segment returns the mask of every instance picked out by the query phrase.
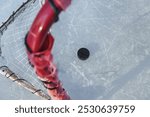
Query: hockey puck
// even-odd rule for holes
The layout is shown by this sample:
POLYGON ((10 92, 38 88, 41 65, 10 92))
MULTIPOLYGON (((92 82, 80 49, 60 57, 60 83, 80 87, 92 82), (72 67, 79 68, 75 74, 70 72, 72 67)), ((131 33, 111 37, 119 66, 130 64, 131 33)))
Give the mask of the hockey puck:
POLYGON ((86 48, 80 48, 77 53, 79 59, 81 60, 85 60, 89 58, 90 54, 89 50, 86 48))

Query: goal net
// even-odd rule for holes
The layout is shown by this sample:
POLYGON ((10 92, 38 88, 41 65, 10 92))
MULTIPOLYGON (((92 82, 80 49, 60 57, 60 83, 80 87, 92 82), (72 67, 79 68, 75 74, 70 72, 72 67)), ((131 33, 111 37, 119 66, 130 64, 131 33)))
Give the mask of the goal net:
MULTIPOLYGON (((9 18, 4 22, 3 23, 0 28, 0 44, 1 56, 0 60, 1 70, 3 69, 7 70, 8 69, 12 71, 19 79, 25 79, 20 82, 24 82, 24 86, 27 82, 28 85, 27 87, 32 87, 31 84, 35 87, 35 91, 40 89, 45 91, 45 88, 44 88, 42 83, 38 80, 36 75, 33 69, 29 64, 26 52, 25 43, 24 45, 25 36, 29 30, 34 19, 40 8, 40 5, 38 0, 23 0, 19 3, 21 4, 13 3, 16 4, 16 8, 11 11, 9 18), (30 84, 28 84, 29 81, 30 84)), ((5 90, 1 90, 1 99, 41 99, 32 94, 33 93, 37 93, 33 91, 31 94, 25 89, 16 85, 16 82, 8 81, 7 75, 8 76, 10 76, 6 73, 3 78, 0 79, 1 85, 5 90)), ((7 13, 7 12, 8 11, 4 12, 7 13)))

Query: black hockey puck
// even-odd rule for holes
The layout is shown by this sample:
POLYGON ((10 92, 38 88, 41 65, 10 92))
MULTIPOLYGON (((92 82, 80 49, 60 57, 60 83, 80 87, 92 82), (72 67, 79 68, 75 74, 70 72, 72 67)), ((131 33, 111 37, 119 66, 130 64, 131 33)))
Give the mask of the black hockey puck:
POLYGON ((79 59, 81 60, 85 60, 89 58, 90 54, 89 50, 86 48, 80 48, 77 53, 79 59))

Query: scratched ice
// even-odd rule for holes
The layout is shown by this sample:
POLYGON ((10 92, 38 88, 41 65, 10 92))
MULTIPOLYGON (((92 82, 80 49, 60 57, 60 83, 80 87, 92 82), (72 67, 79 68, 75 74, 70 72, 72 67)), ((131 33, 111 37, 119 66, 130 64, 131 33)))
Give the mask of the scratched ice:
MULTIPOLYGON (((72 4, 66 12, 61 14, 59 21, 52 28, 52 33, 55 38, 55 42, 53 50, 53 53, 57 67, 59 72, 59 76, 65 88, 73 99, 150 99, 150 45, 150 0, 138 0, 134 1, 128 0, 73 0, 72 4), (79 60, 76 54, 79 48, 84 47, 89 49, 91 54, 88 60, 84 61, 79 60)), ((38 87, 44 89, 41 83, 37 79, 33 70, 28 63, 26 53, 25 54, 24 38, 36 14, 40 8, 38 1, 37 1, 23 13, 10 25, 1 38, 3 59, 1 58, 2 63, 8 65, 15 73, 31 82, 38 87)), ((17 86, 7 79, 0 77, 0 93, 1 91, 0 99, 40 99, 24 90, 24 89, 17 86)), ((4 12, 0 13, 2 16, 6 14, 7 6, 10 2, 6 2, 6 7, 1 8, 4 12)), ((16 9, 14 7, 10 10, 16 9)), ((15 6, 15 4, 11 5, 15 6)))

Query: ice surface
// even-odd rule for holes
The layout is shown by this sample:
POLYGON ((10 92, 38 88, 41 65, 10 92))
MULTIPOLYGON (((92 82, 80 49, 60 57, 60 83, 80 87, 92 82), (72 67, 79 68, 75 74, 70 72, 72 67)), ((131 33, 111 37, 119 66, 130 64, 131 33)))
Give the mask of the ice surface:
MULTIPOLYGON (((73 0, 72 4, 66 12, 61 14, 60 19, 52 28, 52 33, 55 38, 55 44, 53 49, 53 53, 59 73, 59 77, 64 85, 65 88, 73 99, 150 99, 150 45, 150 32, 150 0, 138 0, 134 1, 128 0, 73 0), (79 60, 76 55, 79 48, 84 47, 89 48, 91 55, 88 60, 84 61, 79 60)), ((28 63, 24 45, 24 38, 36 14, 40 8, 38 1, 30 7, 11 24, 1 38, 2 44, 2 54, 4 59, 1 58, 2 63, 10 67, 14 72, 30 81, 35 85, 43 89, 44 89, 41 84, 37 79, 35 73, 28 63)), ((22 88, 16 86, 9 80, 1 76, 0 83, 1 91, 0 99, 40 99, 29 93, 22 88)), ((5 7, 0 8, 1 13, 0 21, 3 22, 5 18, 2 17, 10 15, 8 12, 3 12, 8 10, 12 11, 19 6, 17 2, 16 6, 10 2, 5 2, 5 7), (12 6, 7 8, 7 4, 12 6)))

